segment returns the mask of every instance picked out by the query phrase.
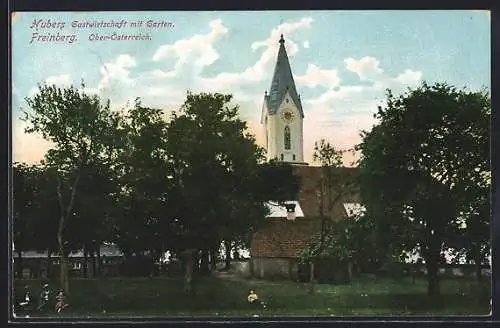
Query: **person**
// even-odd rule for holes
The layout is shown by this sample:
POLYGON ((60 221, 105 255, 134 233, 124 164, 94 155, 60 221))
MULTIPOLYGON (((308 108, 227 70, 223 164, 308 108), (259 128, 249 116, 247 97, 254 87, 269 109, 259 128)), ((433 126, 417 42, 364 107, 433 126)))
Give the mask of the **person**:
POLYGON ((46 306, 46 305, 49 301, 49 297, 50 293, 49 286, 46 282, 44 285, 43 283, 41 294, 40 292, 40 297, 39 301, 38 310, 40 310, 46 306))
POLYGON ((255 290, 256 289, 251 289, 248 296, 247 297, 248 302, 253 305, 259 305, 263 307, 264 308, 266 308, 266 306, 264 302, 260 301, 260 300, 255 290))
POLYGON ((57 295, 56 298, 55 310, 58 314, 59 313, 65 308, 69 306, 66 301, 66 296, 65 296, 63 291, 61 290, 60 290, 57 295))
POLYGON ((27 284, 25 287, 25 292, 23 302, 22 300, 19 304, 22 308, 27 309, 31 304, 31 293, 30 288, 27 284))

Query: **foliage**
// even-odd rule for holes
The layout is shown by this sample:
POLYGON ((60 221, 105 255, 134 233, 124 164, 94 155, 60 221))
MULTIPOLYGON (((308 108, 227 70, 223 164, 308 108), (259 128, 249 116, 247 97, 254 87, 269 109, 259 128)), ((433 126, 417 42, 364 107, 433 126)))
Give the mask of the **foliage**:
POLYGON ((60 274, 61 286, 68 295, 69 293, 67 254, 69 253, 69 244, 65 237, 66 226, 74 215, 75 200, 82 175, 89 164, 110 153, 111 146, 114 119, 109 107, 109 102, 102 104, 98 96, 85 93, 85 86, 82 82, 81 90, 73 86, 66 88, 59 88, 54 85, 39 85, 38 92, 34 95, 25 99, 30 109, 26 111, 24 119, 27 123, 26 133, 39 133, 45 139, 53 143, 54 147, 46 153, 45 164, 50 172, 55 175, 57 182, 54 186, 58 195, 59 211, 59 217, 57 234, 58 246, 58 251, 61 256, 60 274))
MULTIPOLYGON (((485 189, 478 187, 488 183, 485 177, 489 171, 489 131, 490 101, 487 93, 459 90, 442 82, 432 85, 424 84, 398 97, 388 91, 385 108, 380 107, 375 117, 381 122, 370 131, 362 133, 363 141, 357 148, 363 152, 359 167, 361 171, 361 193, 369 215, 375 221, 379 247, 391 254, 399 254, 403 251, 419 250, 428 267, 429 293, 434 295, 438 293, 437 267, 443 248, 452 244, 456 236, 459 216, 479 198, 484 197, 485 189)), ((475 220, 471 215, 466 220, 475 220)))
POLYGON ((174 114, 168 128, 168 159, 171 164, 171 171, 179 188, 178 198, 174 200, 178 204, 176 216, 178 224, 182 228, 183 242, 186 247, 202 248, 219 244, 223 238, 244 233, 265 215, 265 210, 256 186, 259 162, 263 160, 262 148, 256 146, 254 138, 245 132, 247 124, 238 118, 238 107, 230 104, 233 96, 218 94, 189 94, 179 114, 174 114))
POLYGON ((133 253, 142 253, 146 251, 155 251, 155 256, 159 257, 168 247, 167 243, 171 236, 169 226, 171 218, 170 211, 167 207, 167 199, 173 183, 168 177, 169 168, 166 155, 167 141, 166 137, 167 125, 162 110, 145 107, 141 103, 140 99, 136 99, 133 107, 127 111, 120 123, 122 146, 118 153, 119 163, 117 177, 120 188, 118 200, 119 208, 115 211, 114 230, 113 240, 129 255, 133 253))
POLYGON ((347 177, 342 167, 342 157, 345 151, 337 149, 327 141, 324 138, 315 143, 313 159, 321 164, 321 178, 317 187, 319 203, 319 209, 321 220, 321 230, 318 236, 314 236, 311 241, 309 246, 301 252, 301 258, 304 263, 310 259, 320 256, 326 256, 333 257, 340 261, 344 260, 351 257, 349 246, 345 243, 349 238, 340 239, 348 235, 338 233, 347 229, 341 226, 350 223, 342 222, 334 224, 330 216, 335 206, 342 206, 341 202, 352 194, 354 187, 352 177, 347 177))

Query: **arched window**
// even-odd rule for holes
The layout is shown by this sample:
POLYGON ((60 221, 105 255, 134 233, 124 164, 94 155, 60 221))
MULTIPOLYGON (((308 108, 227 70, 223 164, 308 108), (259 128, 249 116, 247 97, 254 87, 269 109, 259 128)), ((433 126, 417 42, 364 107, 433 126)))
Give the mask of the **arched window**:
POLYGON ((292 149, 291 148, 291 137, 290 130, 289 126, 286 126, 284 130, 284 146, 286 150, 292 149))

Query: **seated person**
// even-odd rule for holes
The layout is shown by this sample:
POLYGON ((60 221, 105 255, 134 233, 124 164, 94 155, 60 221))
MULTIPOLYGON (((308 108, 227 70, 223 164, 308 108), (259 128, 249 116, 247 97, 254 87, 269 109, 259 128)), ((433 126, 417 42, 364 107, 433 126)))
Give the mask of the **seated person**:
POLYGON ((65 308, 69 306, 70 305, 66 303, 66 298, 63 291, 59 291, 59 292, 56 297, 56 300, 55 311, 59 313, 60 312, 65 308))
POLYGON ((256 305, 260 305, 264 307, 264 308, 266 307, 265 303, 259 300, 259 298, 254 289, 251 289, 247 298, 248 302, 251 304, 256 305))
POLYGON ((31 295, 30 288, 29 286, 25 286, 25 292, 24 299, 23 301, 19 303, 19 305, 25 307, 29 305, 30 305, 31 299, 31 295))

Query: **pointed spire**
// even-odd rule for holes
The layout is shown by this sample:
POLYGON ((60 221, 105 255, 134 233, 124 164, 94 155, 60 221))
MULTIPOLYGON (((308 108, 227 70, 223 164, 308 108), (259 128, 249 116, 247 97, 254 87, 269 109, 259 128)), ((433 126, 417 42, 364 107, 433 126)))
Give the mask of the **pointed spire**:
POLYGON ((284 44, 285 42, 283 35, 284 34, 281 34, 279 42, 280 44, 284 44))
POLYGON ((279 48, 277 56, 276 63, 270 89, 268 94, 269 96, 267 103, 269 115, 272 115, 276 113, 286 94, 289 93, 292 100, 298 108, 302 117, 304 117, 301 101, 298 96, 285 46, 284 45, 285 41, 282 33, 279 42, 279 48))

